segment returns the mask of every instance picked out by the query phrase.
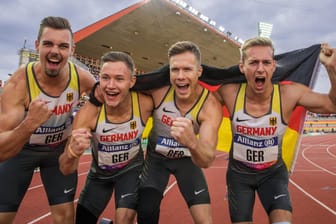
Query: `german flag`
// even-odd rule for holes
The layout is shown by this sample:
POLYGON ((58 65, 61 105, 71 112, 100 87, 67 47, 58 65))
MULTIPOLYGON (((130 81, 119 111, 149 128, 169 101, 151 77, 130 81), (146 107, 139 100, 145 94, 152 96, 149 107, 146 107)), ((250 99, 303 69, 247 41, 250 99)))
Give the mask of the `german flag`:
MULTIPOLYGON (((292 82, 299 82, 313 89, 316 79, 320 64, 319 62, 320 44, 310 46, 310 47, 283 53, 275 56, 277 63, 277 67, 272 80, 273 83, 280 83, 284 84, 292 82)), ((306 110, 301 107, 297 107, 293 112, 284 137, 282 147, 282 156, 287 166, 289 172, 293 173, 298 150, 297 150, 300 143, 306 114, 306 110)), ((218 68, 207 65, 203 65, 203 72, 199 80, 203 86, 211 91, 215 91, 221 84, 236 83, 241 83, 246 81, 245 77, 239 70, 238 64, 228 68, 218 68)), ((157 70, 137 77, 137 81, 134 90, 147 90, 160 87, 165 85, 169 85, 169 66, 167 65, 157 70)), ((230 114, 224 106, 223 108, 223 118, 218 135, 218 141, 217 150, 222 151, 229 152, 231 146, 232 138, 230 119, 230 114)), ((151 119, 145 130, 144 137, 147 137, 151 127, 151 119)))

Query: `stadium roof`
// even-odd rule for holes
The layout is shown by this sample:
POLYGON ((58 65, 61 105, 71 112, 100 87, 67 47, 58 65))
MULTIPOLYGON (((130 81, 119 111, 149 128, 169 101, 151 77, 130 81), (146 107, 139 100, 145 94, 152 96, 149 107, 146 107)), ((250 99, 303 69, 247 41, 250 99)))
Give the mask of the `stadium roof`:
POLYGON ((143 0, 133 5, 92 24, 74 33, 74 40, 76 44, 76 53, 83 56, 99 59, 106 52, 111 50, 128 52, 135 61, 137 69, 147 72, 155 70, 163 65, 168 63, 167 56, 167 52, 170 45, 178 41, 185 40, 190 40, 196 43, 200 47, 202 54, 202 63, 219 67, 227 67, 238 63, 239 59, 239 43, 230 37, 230 32, 224 33, 217 29, 213 20, 209 22, 207 17, 196 11, 181 0, 143 0))

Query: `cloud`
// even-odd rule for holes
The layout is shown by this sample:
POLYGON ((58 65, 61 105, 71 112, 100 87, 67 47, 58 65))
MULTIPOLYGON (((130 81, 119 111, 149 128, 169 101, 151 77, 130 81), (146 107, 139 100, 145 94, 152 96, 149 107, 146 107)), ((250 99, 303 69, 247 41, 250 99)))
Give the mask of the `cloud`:
POLYGON ((194 7, 202 13, 224 26, 234 34, 239 36, 243 39, 247 39, 258 34, 257 25, 260 21, 273 24, 272 38, 276 44, 278 52, 291 50, 296 48, 305 47, 323 41, 321 37, 326 36, 326 41, 336 44, 336 39, 332 32, 335 30, 332 23, 326 23, 326 21, 335 21, 336 16, 333 12, 334 4, 333 0, 320 1, 304 0, 275 0, 271 1, 267 0, 235 0, 237 1, 222 0, 202 1, 190 0, 186 2, 194 7))
MULTIPOLYGON (((258 34, 257 24, 261 21, 273 24, 272 38, 276 48, 276 52, 279 53, 309 46, 316 43, 327 42, 336 48, 336 32, 334 26, 334 21, 336 21, 335 5, 334 0, 315 1, 311 0, 212 0, 205 1, 192 0, 184 0, 187 4, 191 5, 200 12, 224 27, 234 35, 239 37, 245 40, 258 34)), ((38 30, 38 24, 42 18, 49 15, 64 16, 70 20, 74 31, 81 29, 92 23, 102 19, 135 3, 141 0, 128 0, 118 1, 102 0, 98 1, 92 0, 74 0, 70 1, 62 0, 55 1, 35 0, 28 1, 24 0, 1 0, 0 5, 2 11, 0 17, 0 28, 2 32, 0 36, 0 52, 3 56, 0 66, 0 79, 7 79, 7 74, 13 72, 18 64, 18 57, 17 52, 23 45, 26 39, 27 47, 33 48, 38 30)), ((327 73, 321 72, 323 76, 327 73)))

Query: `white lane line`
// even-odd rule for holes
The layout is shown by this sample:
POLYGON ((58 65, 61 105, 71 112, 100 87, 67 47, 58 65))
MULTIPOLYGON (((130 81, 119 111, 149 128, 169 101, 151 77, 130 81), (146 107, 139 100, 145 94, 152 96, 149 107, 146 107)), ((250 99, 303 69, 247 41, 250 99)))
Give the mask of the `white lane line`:
MULTIPOLYGON (((31 190, 38 188, 43 187, 43 184, 38 184, 40 185, 31 186, 33 187, 28 188, 28 191, 31 190)), ((89 172, 84 172, 79 174, 77 175, 79 176, 85 175, 89 172)), ((82 165, 86 163, 92 163, 90 162, 84 162, 79 164, 80 165, 82 165)))
MULTIPOLYGON (((165 195, 177 184, 176 179, 173 183, 166 187, 165 191, 164 191, 163 195, 165 195)), ((223 153, 216 155, 216 159, 217 158, 228 155, 227 153, 223 153)), ((222 167, 225 168, 227 167, 222 167)), ((219 168, 221 168, 220 166, 219 168)))
MULTIPOLYGON (((33 224, 51 215, 51 213, 49 212, 35 219, 28 223, 29 224, 33 224)), ((165 190, 163 195, 167 194, 177 183, 175 180, 173 183, 168 186, 167 186, 166 190, 165 190)), ((40 185, 36 186, 29 188, 29 190, 34 189, 40 187, 44 186, 43 185, 40 185)), ((221 153, 223 154, 218 154, 216 157, 216 158, 227 155, 226 153, 221 153)), ((86 174, 89 172, 84 172, 80 174, 77 176, 81 176, 86 174)), ((74 202, 75 204, 78 200, 78 198, 74 200, 74 202)), ((80 163, 82 164, 87 163, 89 162, 83 162, 85 163, 80 163)), ((223 168, 225 168, 224 166, 223 168)))
POLYGON ((171 185, 167 186, 165 191, 164 191, 163 195, 166 195, 169 191, 170 189, 174 187, 177 183, 175 180, 171 185))
POLYGON ((51 213, 49 212, 45 214, 27 223, 29 224, 33 224, 51 215, 51 213))
POLYGON ((334 158, 336 158, 336 155, 330 151, 330 148, 334 147, 336 145, 329 145, 331 146, 327 147, 327 153, 334 158))
POLYGON ((297 184, 291 179, 289 181, 298 189, 318 204, 334 215, 336 216, 336 211, 330 208, 326 205, 307 192, 297 184))
MULTIPOLYGON (((27 223, 28 224, 33 224, 51 215, 51 212, 49 212, 45 214, 27 223)), ((78 200, 78 198, 74 200, 74 202, 75 204, 78 200)))
POLYGON ((301 153, 302 156, 305 160, 313 165, 318 168, 334 176, 336 176, 336 173, 335 173, 324 168, 315 163, 305 156, 306 149, 307 150, 311 148, 312 147, 308 147, 308 148, 303 149, 301 153))

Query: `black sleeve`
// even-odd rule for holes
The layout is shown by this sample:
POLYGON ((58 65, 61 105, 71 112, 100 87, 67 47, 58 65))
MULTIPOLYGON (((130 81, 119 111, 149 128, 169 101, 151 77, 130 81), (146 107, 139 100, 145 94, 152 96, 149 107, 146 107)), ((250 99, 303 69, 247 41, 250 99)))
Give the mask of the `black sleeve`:
POLYGON ((90 94, 89 95, 89 102, 94 105, 98 107, 102 106, 103 103, 98 100, 95 96, 94 94, 96 89, 99 84, 99 82, 96 82, 91 90, 90 94))

